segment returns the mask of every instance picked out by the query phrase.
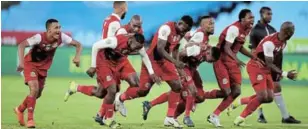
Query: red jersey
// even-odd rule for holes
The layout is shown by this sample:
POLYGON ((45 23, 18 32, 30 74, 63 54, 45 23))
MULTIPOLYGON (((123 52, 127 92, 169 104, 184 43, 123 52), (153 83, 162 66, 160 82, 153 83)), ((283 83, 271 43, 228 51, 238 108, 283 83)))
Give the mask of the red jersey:
POLYGON ((224 46, 226 42, 226 40, 230 40, 229 39, 233 40, 232 44, 231 49, 236 55, 243 45, 244 45, 246 36, 249 34, 249 31, 244 29, 241 25, 239 21, 238 21, 234 23, 225 28, 223 31, 220 35, 219 40, 219 44, 218 42, 217 47, 221 49, 222 53, 221 58, 222 59, 226 61, 234 61, 229 55, 224 52, 224 46))
POLYGON ((205 33, 203 32, 202 28, 201 28, 197 29, 197 30, 190 39, 191 40, 194 42, 201 43, 205 45, 208 45, 209 40, 209 36, 205 33))
POLYGON ((115 14, 112 14, 109 16, 104 20, 102 34, 102 39, 104 39, 110 36, 114 36, 116 31, 117 30, 118 30, 120 26, 117 25, 120 25, 120 20, 119 16, 115 14), (110 29, 112 30, 109 30, 110 29))
POLYGON ((57 48, 62 44, 62 42, 66 43, 70 43, 72 40, 72 39, 63 33, 60 34, 59 40, 58 40, 54 42, 47 41, 47 37, 46 32, 38 34, 37 34, 32 37, 27 39, 28 42, 30 46, 32 46, 31 50, 28 52, 24 58, 24 63, 28 63, 32 65, 33 65, 39 69, 44 70, 48 70, 52 64, 53 58, 57 48))
POLYGON ((186 53, 188 54, 180 59, 184 62, 185 63, 186 63, 191 67, 192 67, 196 68, 197 67, 202 63, 206 61, 207 50, 211 48, 206 44, 202 44, 204 43, 198 44, 198 46, 193 44, 192 42, 191 44, 190 44, 186 46, 185 45, 185 50, 190 49, 188 48, 194 46, 193 50, 190 50, 191 53, 186 53), (186 56, 188 55, 192 55, 190 56, 186 56))
POLYGON ((158 40, 159 38, 167 40, 166 47, 165 45, 165 50, 169 53, 171 53, 179 44, 180 38, 181 40, 181 35, 176 33, 176 23, 174 22, 167 22, 159 28, 159 29, 154 36, 154 37, 150 46, 148 50, 147 49, 147 53, 149 56, 150 60, 155 60, 159 61, 163 60, 163 57, 162 57, 158 54, 157 47, 158 40))
MULTIPOLYGON (((268 36, 267 36, 262 40, 261 41, 258 45, 253 54, 262 60, 265 61, 265 56, 269 56, 274 58, 274 60, 279 55, 281 55, 278 53, 282 53, 283 49, 285 48, 286 44, 285 42, 281 42, 278 38, 278 32, 272 34, 268 36), (266 50, 265 48, 266 46, 266 50)), ((271 70, 266 67, 263 68, 269 70, 271 70)))
MULTIPOLYGON (((129 53, 130 53, 128 47, 128 41, 129 37, 126 35, 120 34, 122 35, 117 35, 115 36, 116 40, 115 39, 117 45, 115 49, 110 49, 113 50, 109 52, 105 51, 103 55, 98 55, 97 58, 97 66, 106 60, 113 62, 111 63, 116 63, 121 62, 121 61, 126 59, 129 53)), ((110 41, 112 41, 111 39, 110 41)))

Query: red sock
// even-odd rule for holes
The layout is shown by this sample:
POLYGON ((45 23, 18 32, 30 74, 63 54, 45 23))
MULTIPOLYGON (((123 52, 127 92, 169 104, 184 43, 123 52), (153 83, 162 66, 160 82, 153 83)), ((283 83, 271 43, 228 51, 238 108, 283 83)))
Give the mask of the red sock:
POLYGON ((248 104, 244 110, 241 114, 240 116, 244 118, 245 118, 256 110, 261 104, 257 98, 256 97, 252 99, 248 104))
POLYGON ((234 100, 232 96, 230 95, 225 99, 224 99, 216 109, 214 112, 215 115, 219 116, 221 112, 225 110, 226 108, 230 106, 230 105, 234 100))
POLYGON ((204 95, 205 99, 216 99, 217 97, 217 92, 221 91, 217 89, 212 90, 207 92, 206 91, 204 95))
POLYGON ((180 99, 180 93, 176 93, 172 91, 171 90, 168 100, 168 109, 167 116, 170 117, 174 117, 177 105, 179 103, 180 99))
POLYGON ((91 85, 87 86, 89 85, 78 85, 77 90, 77 91, 89 96, 92 96, 92 92, 95 87, 96 86, 91 85))
POLYGON ((245 97, 241 98, 240 101, 241 105, 245 105, 249 103, 252 99, 256 97, 256 95, 251 95, 253 96, 245 97))
POLYGON ((170 93, 166 92, 162 94, 161 95, 150 102, 152 108, 153 107, 156 105, 164 103, 168 101, 168 98, 169 94, 170 93))
POLYGON ((113 117, 114 109, 114 104, 103 104, 105 109, 105 119, 108 119, 113 117))
POLYGON ((190 116, 190 113, 192 109, 194 103, 194 99, 195 99, 192 95, 188 95, 186 99, 185 115, 186 116, 190 116))
POLYGON ((18 107, 18 109, 20 112, 24 112, 27 107, 28 95, 18 107))
POLYGON ((121 93, 120 100, 120 101, 124 102, 124 101, 133 99, 138 97, 138 92, 139 88, 137 87, 129 87, 126 91, 126 93, 125 91, 122 95, 121 93))
POLYGON ((27 103, 28 117, 28 121, 31 120, 33 120, 34 116, 34 111, 36 103, 36 98, 31 96, 28 96, 27 99, 27 103))

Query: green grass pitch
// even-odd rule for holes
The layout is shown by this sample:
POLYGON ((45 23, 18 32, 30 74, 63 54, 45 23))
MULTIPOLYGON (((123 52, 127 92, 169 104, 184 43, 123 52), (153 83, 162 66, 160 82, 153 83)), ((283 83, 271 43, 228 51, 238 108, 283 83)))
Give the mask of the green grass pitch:
MULTIPOLYGON (((66 104, 63 100, 64 94, 68 87, 69 81, 74 80, 82 84, 95 84, 96 80, 87 78, 61 78, 49 77, 46 82, 45 89, 41 98, 37 102, 35 113, 36 126, 40 129, 90 129, 107 128, 101 126, 94 122, 93 118, 101 105, 102 101, 96 98, 87 96, 80 94, 73 95, 66 104)), ((289 85, 287 86, 283 86, 283 96, 286 102, 289 112, 298 119, 302 121, 302 124, 298 125, 291 125, 281 124, 281 115, 275 103, 264 105, 263 104, 265 115, 269 123, 267 124, 260 124, 256 122, 257 115, 255 113, 247 119, 247 123, 253 125, 249 127, 237 127, 233 126, 233 121, 245 107, 242 107, 233 112, 232 116, 228 117, 224 111, 220 116, 221 122, 225 129, 245 128, 248 129, 308 129, 308 114, 307 110, 308 104, 308 86, 295 86, 289 85)), ((160 86, 155 85, 151 92, 146 98, 136 99, 125 103, 128 109, 128 115, 125 119, 117 113, 116 116, 116 120, 121 123, 124 129, 155 129, 166 128, 163 126, 163 122, 166 112, 167 104, 160 105, 153 108, 150 112, 148 120, 145 123, 142 119, 142 111, 141 102, 145 100, 149 100, 170 89, 165 83, 160 86)), ((25 128, 18 125, 13 111, 13 107, 18 106, 28 93, 28 87, 24 86, 22 77, 18 76, 2 76, 1 79, 2 100, 1 112, 2 116, 1 123, 3 129, 21 129, 25 128)), ((206 118, 217 106, 221 99, 210 100, 198 105, 195 113, 192 113, 192 118, 196 125, 195 129, 214 128, 213 126, 206 122, 206 118)), ((253 91, 250 85, 246 84, 242 86, 242 96, 252 95, 253 91)), ((210 89, 217 88, 216 83, 204 83, 204 89, 210 89)), ((126 83, 122 83, 122 91, 126 89, 127 85, 126 83)), ((182 116, 178 119, 182 122, 182 116)))

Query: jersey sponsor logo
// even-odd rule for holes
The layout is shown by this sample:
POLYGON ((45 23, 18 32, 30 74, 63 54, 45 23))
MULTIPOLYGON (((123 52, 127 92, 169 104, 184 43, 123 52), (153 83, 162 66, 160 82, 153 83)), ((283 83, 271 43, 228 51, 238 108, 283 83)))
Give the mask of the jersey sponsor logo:
POLYGON ((259 74, 258 73, 257 78, 258 81, 263 80, 263 75, 259 74))
POLYGON ((227 78, 223 78, 222 81, 223 84, 227 84, 228 83, 228 79, 227 78))
POLYGON ((31 72, 30 75, 32 77, 36 77, 36 73, 35 72, 31 72))
POLYGON ((113 76, 110 75, 106 76, 106 80, 109 81, 113 80, 112 79, 112 77, 113 76))
POLYGON ((189 81, 193 78, 191 76, 186 76, 186 81, 189 81))
POLYGON ((189 96, 188 95, 187 91, 183 91, 182 94, 183 97, 189 96))

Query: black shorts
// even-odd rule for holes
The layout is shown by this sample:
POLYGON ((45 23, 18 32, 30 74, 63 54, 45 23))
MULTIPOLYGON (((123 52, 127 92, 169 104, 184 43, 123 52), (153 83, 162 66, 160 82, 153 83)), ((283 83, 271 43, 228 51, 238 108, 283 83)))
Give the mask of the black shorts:
MULTIPOLYGON (((279 69, 282 69, 283 55, 283 53, 278 53, 280 54, 276 55, 275 54, 274 63, 279 69)), ((273 71, 271 72, 272 80, 275 82, 279 82, 281 79, 281 74, 277 73, 273 71)))

